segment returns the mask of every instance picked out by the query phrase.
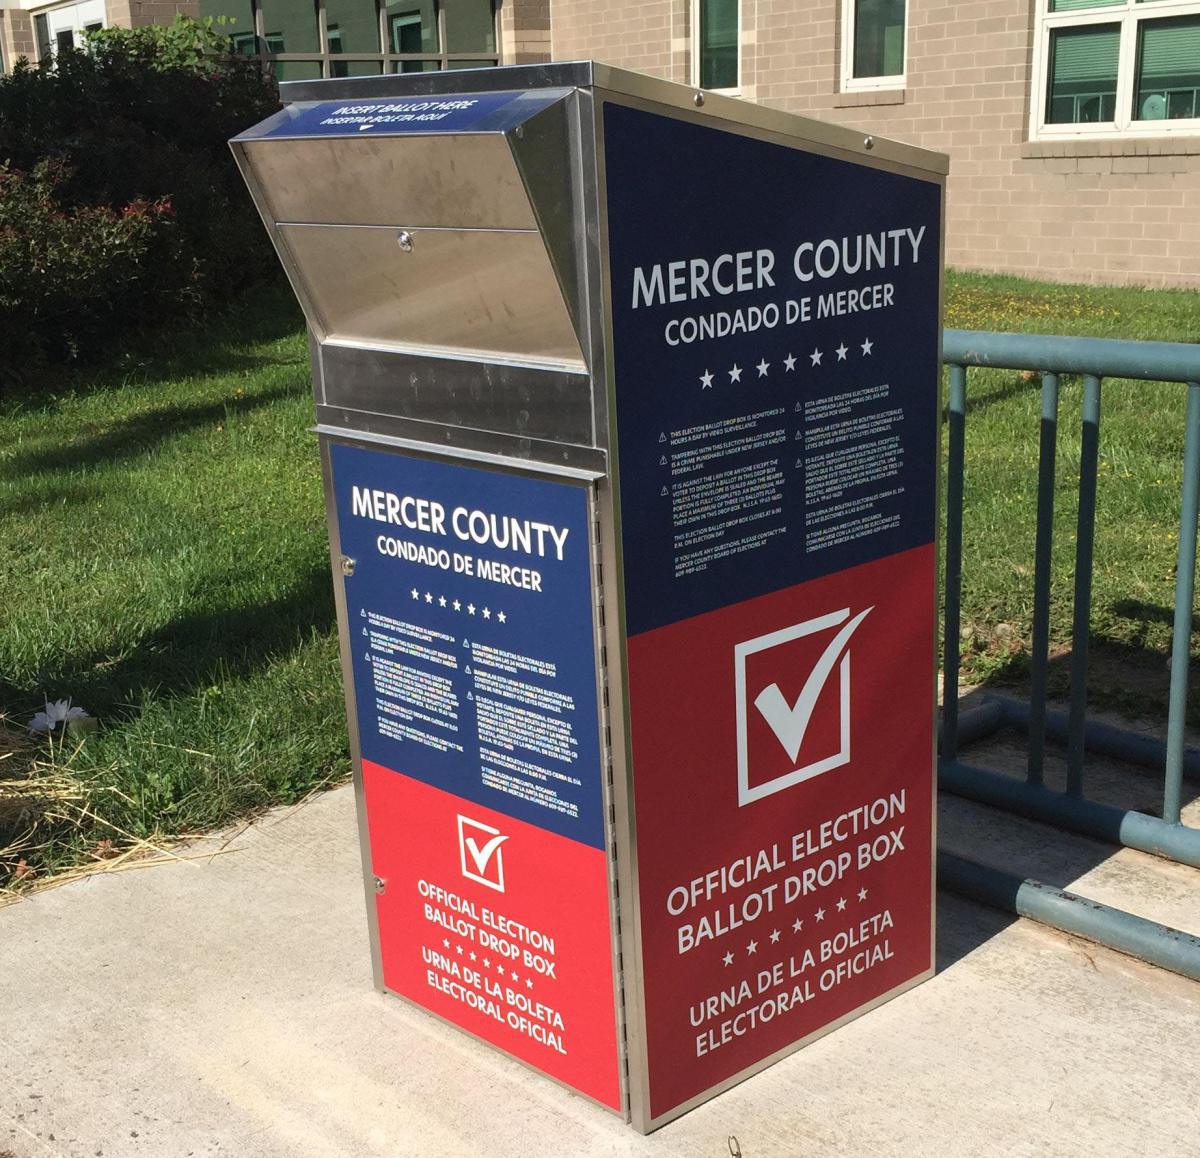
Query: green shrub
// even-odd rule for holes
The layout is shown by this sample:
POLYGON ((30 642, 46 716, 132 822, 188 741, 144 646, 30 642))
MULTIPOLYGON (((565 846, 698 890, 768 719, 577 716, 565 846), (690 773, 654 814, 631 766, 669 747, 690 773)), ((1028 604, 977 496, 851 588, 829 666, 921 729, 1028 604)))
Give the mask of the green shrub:
POLYGON ((15 365, 23 354, 37 353, 61 362, 77 355, 79 341, 99 338, 109 326, 120 324, 122 311, 137 307, 156 281, 155 268, 171 256, 173 215, 169 200, 134 199, 118 210, 103 205, 63 208, 59 192, 72 181, 72 173, 63 162, 41 161, 28 173, 0 165, 0 318, 15 318, 15 324, 0 326, 0 365, 15 365), (41 348, 29 351, 31 335, 41 348))
POLYGON ((219 25, 178 17, 173 25, 93 32, 86 50, 61 52, 53 64, 34 67, 21 63, 0 81, 0 232, 0 387, 35 365, 96 357, 123 332, 230 297, 254 280, 275 275, 277 265, 229 151, 227 139, 279 108, 277 87, 254 60, 229 56, 219 25), (96 274, 110 265, 110 279, 96 274))

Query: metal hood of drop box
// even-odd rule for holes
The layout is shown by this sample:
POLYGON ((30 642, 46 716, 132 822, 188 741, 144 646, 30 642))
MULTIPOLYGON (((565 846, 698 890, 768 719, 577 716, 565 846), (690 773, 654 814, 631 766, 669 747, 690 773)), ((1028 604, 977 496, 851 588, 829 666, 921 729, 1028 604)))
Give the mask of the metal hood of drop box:
POLYGON ((232 141, 233 151, 304 312, 314 346, 315 390, 320 424, 486 452, 596 469, 603 459, 596 447, 589 313, 588 256, 581 139, 580 91, 566 87, 437 95, 297 101, 232 141))

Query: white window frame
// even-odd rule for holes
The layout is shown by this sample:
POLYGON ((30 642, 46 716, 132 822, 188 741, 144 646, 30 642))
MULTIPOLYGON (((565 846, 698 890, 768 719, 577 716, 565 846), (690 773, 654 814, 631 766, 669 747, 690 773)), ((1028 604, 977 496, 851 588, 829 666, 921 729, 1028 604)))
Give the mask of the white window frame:
MULTIPOLYGON (((694 88, 701 88, 701 42, 700 35, 701 13, 701 0, 691 0, 691 82, 694 88)), ((744 44, 742 24, 743 12, 742 0, 736 0, 736 13, 735 22, 736 38, 737 80, 735 86, 708 90, 717 93, 736 96, 741 93, 743 85, 743 52, 744 44)))
POLYGON ((37 9, 36 15, 45 15, 47 20, 50 54, 52 58, 58 52, 57 41, 58 35, 63 32, 71 32, 74 48, 84 48, 84 26, 107 26, 105 5, 102 0, 77 0, 77 2, 50 8, 37 9))
POLYGON ((900 74, 887 76, 856 78, 854 74, 854 52, 856 25, 856 0, 841 0, 841 91, 849 93, 860 92, 897 91, 907 88, 907 70, 909 59, 909 21, 908 16, 909 0, 905 4, 903 40, 904 69, 900 74))
POLYGON ((1053 141, 1140 138, 1184 134, 1200 134, 1200 117, 1169 120, 1134 120, 1133 108, 1140 23, 1182 16, 1200 17, 1200 0, 1156 0, 1139 3, 1135 0, 1058 13, 1049 12, 1049 0, 1035 0, 1037 8, 1032 66, 1032 94, 1029 131, 1031 141, 1053 141), (1114 121, 1091 124, 1046 124, 1048 94, 1051 33, 1058 29, 1120 24, 1120 37, 1114 121))

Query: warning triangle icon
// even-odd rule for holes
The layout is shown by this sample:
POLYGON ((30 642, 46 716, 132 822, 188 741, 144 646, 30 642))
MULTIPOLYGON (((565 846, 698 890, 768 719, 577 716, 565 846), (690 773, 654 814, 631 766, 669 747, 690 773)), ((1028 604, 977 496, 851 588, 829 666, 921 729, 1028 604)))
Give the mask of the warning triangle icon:
POLYGON ((664 485, 661 489, 660 496, 668 496, 668 488, 664 485))
POLYGON ((666 442, 667 440, 665 432, 661 432, 658 440, 660 444, 666 442))
POLYGON ((659 464, 661 466, 667 465, 667 459, 665 455, 660 457, 659 464))

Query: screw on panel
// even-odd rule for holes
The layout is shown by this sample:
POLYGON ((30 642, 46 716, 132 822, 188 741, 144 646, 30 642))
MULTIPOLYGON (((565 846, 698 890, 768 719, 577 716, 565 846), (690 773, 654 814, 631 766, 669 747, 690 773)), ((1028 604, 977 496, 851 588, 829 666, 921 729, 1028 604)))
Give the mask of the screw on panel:
POLYGON ((406 230, 400 230, 397 236, 397 243, 400 249, 405 252, 412 252, 413 248, 413 236, 406 230))
POLYGON ((693 98, 693 102, 696 107, 702 107, 705 102, 705 94, 701 91, 695 91, 693 98))
POLYGON ((524 135, 524 128, 522 125, 518 125, 515 129, 515 136, 519 139, 523 139, 524 135))
POLYGON ((863 145, 866 150, 872 150, 874 147, 874 137, 869 135, 864 140, 863 145))
POLYGON ((353 558, 346 556, 342 556, 340 562, 340 567, 341 573, 345 576, 352 576, 355 570, 356 562, 353 558))
POLYGON ((386 881, 380 876, 376 875, 373 878, 374 893, 379 894, 383 894, 386 889, 386 881))

